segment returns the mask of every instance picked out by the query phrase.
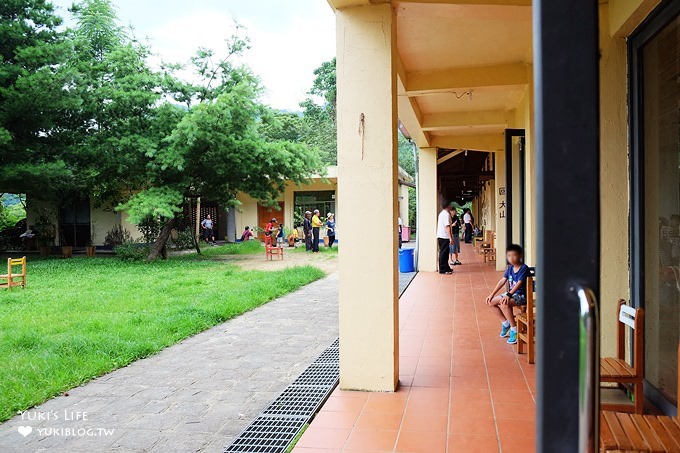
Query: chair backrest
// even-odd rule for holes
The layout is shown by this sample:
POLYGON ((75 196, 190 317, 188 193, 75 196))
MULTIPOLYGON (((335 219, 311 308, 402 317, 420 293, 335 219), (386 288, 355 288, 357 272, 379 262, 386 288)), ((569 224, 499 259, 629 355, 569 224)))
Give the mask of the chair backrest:
POLYGON ((627 305, 625 300, 620 299, 619 302, 619 308, 617 311, 617 354, 619 359, 625 360, 626 327, 630 329, 633 340, 633 362, 632 366, 638 371, 644 370, 644 310, 641 308, 634 308, 627 305))
POLYGON ((8 258, 8 275, 25 275, 26 271, 26 256, 16 259, 8 258), (14 268, 21 265, 21 273, 15 273, 14 268))

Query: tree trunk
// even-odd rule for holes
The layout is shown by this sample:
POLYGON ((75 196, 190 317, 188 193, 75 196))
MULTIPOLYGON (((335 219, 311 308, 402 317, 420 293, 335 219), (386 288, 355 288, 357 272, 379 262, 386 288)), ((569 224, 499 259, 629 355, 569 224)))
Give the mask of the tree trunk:
POLYGON ((201 255, 200 242, 200 238, 196 236, 195 231, 194 232, 192 228, 192 236, 195 248, 197 252, 197 254, 201 255))
MULTIPOLYGON (((196 228, 194 229, 189 220, 189 224, 190 222, 189 228, 191 232, 194 246, 197 252, 197 254, 201 255, 200 244, 200 240, 198 236, 197 237, 198 232, 200 217, 199 219, 200 213, 200 196, 198 199, 198 205, 197 203, 198 208, 196 212, 197 217, 196 218, 196 228)), ((193 212, 193 204, 190 198, 189 200, 189 210, 190 214, 189 219, 190 219, 193 212)))
POLYGON ((176 223, 174 217, 173 219, 168 220, 163 227, 159 236, 152 246, 148 255, 147 260, 152 261, 156 260, 160 255, 163 259, 167 259, 167 254, 166 245, 169 238, 172 230, 176 223))

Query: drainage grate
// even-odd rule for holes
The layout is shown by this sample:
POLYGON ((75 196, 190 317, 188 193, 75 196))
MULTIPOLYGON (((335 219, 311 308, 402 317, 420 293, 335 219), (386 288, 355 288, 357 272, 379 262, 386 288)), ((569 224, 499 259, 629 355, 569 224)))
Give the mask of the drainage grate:
POLYGON ((230 452, 269 453, 275 453, 284 452, 290 442, 305 425, 306 420, 300 418, 280 417, 264 417, 260 416, 237 437, 233 442, 225 451, 230 452))
POLYGON ((315 361, 315 363, 326 362, 338 364, 339 362, 339 348, 329 348, 321 354, 315 361))
POLYGON ((315 362, 293 382, 291 386, 319 386, 325 388, 330 387, 334 387, 336 382, 339 371, 337 364, 316 363, 315 362))
POLYGON ((290 386, 265 409, 262 413, 263 415, 298 416, 305 416, 310 417, 315 414, 317 409, 327 396, 330 390, 328 387, 316 386, 290 386))
POLYGON ((337 339, 289 386, 225 449, 225 453, 239 452, 258 453, 284 453, 306 424, 310 421, 338 383, 339 379, 339 339, 337 339))

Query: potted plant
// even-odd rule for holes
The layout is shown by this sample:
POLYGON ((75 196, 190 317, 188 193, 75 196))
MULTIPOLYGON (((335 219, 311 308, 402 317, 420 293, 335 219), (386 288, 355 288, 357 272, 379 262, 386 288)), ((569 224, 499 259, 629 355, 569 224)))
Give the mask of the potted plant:
POLYGON ((64 239, 62 239, 61 244, 61 249, 63 258, 71 258, 73 254, 73 246, 71 245, 70 244, 68 240, 64 239))
POLYGON ((90 228, 91 230, 90 235, 87 246, 86 247, 86 253, 87 257, 95 257, 96 253, 96 248, 95 244, 96 234, 95 224, 91 222, 90 228))
POLYGON ((46 214, 42 214, 36 222, 37 233, 36 236, 36 241, 40 251, 40 256, 45 257, 49 256, 51 253, 51 247, 53 246, 55 237, 55 228, 46 214))

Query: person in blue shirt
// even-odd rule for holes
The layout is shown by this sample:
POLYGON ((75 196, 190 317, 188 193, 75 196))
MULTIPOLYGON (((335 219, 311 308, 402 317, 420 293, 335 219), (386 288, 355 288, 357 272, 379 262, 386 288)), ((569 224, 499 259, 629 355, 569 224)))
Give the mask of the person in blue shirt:
POLYGON ((523 263, 523 251, 522 247, 516 244, 510 244, 506 250, 506 257, 509 265, 504 275, 499 281, 491 294, 486 298, 486 302, 498 316, 502 323, 500 337, 504 338, 508 337, 507 344, 517 344, 517 330, 513 311, 513 307, 526 305, 526 281, 530 273, 527 265, 523 263), (507 288, 506 292, 498 294, 503 288, 507 288))

